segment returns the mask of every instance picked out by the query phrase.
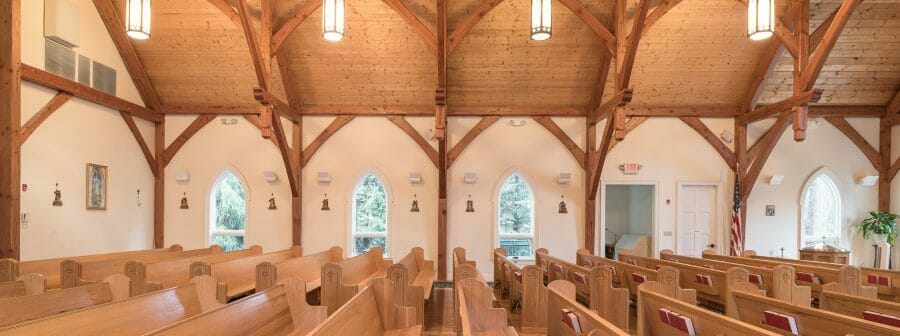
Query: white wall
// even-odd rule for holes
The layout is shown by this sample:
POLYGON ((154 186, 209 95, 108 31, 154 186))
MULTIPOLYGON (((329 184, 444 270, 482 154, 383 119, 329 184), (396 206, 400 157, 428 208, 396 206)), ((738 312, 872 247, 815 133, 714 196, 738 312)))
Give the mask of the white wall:
MULTIPOLYGON (((28 185, 28 191, 21 193, 21 212, 28 217, 21 227, 21 256, 23 260, 148 248, 152 247, 153 193, 153 177, 137 143, 117 111, 110 110, 74 97, 42 124, 22 146, 22 183, 28 185), (85 202, 86 166, 87 162, 109 166, 108 211, 87 211, 85 202), (60 184, 63 207, 51 206, 55 182, 60 184), (140 190, 142 206, 138 207, 137 190, 140 190)), ((80 11, 77 15, 81 23, 81 45, 74 51, 88 56, 116 69, 118 73, 118 97, 140 104, 140 98, 91 1, 79 0, 80 11)), ((22 1, 22 63, 44 69, 43 1, 22 1)), ((26 123, 57 92, 28 82, 22 82, 22 123, 26 123)), ((137 124, 150 144, 153 140, 153 123, 138 120, 137 124)))

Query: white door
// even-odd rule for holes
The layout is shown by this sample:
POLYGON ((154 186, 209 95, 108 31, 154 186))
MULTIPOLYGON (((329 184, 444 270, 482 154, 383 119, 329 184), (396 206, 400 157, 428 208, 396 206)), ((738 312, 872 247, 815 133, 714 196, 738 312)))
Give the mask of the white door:
POLYGON ((685 185, 681 188, 679 200, 678 243, 678 254, 692 256, 700 256, 703 249, 715 247, 715 228, 716 190, 715 186, 696 185, 685 185))

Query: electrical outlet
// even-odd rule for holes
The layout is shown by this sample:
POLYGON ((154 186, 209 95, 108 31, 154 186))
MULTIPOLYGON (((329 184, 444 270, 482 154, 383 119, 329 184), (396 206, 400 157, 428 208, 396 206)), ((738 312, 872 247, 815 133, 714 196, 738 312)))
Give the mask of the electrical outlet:
POLYGON ((29 222, 30 218, 30 213, 25 212, 27 213, 22 213, 20 216, 20 222, 23 229, 27 229, 28 227, 29 222))

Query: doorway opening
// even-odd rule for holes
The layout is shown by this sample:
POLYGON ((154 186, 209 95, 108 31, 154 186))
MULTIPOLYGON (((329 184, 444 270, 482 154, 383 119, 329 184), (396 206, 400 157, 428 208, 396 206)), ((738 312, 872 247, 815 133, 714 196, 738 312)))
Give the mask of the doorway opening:
POLYGON ((618 252, 624 249, 630 250, 632 254, 651 257, 651 248, 656 245, 654 240, 656 208, 656 184, 605 184, 604 191, 603 231, 604 255, 608 258, 617 258, 618 252))

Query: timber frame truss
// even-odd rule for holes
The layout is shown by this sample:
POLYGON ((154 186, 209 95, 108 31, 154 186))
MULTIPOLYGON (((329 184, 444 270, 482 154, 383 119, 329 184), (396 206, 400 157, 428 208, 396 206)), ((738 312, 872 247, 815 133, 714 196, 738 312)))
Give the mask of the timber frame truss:
MULTIPOLYGON (((627 106, 637 92, 629 86, 641 36, 682 0, 664 0, 651 10, 649 0, 638 0, 631 27, 626 26, 627 0, 615 0, 612 27, 608 27, 591 14, 580 0, 559 0, 590 28, 604 47, 589 107, 548 109, 539 108, 451 107, 447 94, 447 58, 458 46, 470 30, 503 0, 483 0, 450 32, 447 27, 447 0, 436 0, 437 13, 436 32, 432 32, 401 0, 381 0, 407 22, 437 62, 434 106, 355 107, 304 106, 296 95, 281 50, 290 34, 322 4, 319 0, 308 0, 281 23, 276 18, 274 0, 261 0, 259 20, 252 19, 246 0, 208 0, 244 32, 257 81, 252 89, 256 103, 239 106, 196 106, 162 105, 129 38, 125 34, 113 0, 92 0, 146 107, 140 106, 19 62, 20 55, 20 0, 12 0, 0 3, 0 16, 13 18, 0 24, 0 92, 0 108, 11 107, 10 118, 0 118, 0 161, 9 162, 0 167, 0 257, 19 257, 19 153, 21 146, 38 127, 73 96, 118 111, 137 142, 154 176, 154 246, 164 245, 164 170, 183 146, 206 125, 220 115, 241 115, 277 147, 286 169, 292 197, 292 239, 295 246, 302 242, 302 170, 327 140, 357 116, 384 116, 410 137, 439 171, 438 251, 439 278, 447 278, 447 170, 482 132, 505 116, 530 117, 560 141, 585 173, 585 247, 594 251, 597 192, 608 153, 632 131, 651 117, 676 117, 706 140, 722 158, 724 163, 740 175, 742 200, 748 199, 764 165, 784 131, 791 125, 796 142, 804 140, 808 117, 823 117, 849 138, 879 172, 879 209, 890 210, 890 183, 900 169, 900 159, 891 162, 891 129, 900 123, 900 93, 886 106, 811 106, 823 93, 814 86, 821 69, 859 0, 846 0, 821 26, 809 33, 809 0, 796 0, 776 23, 776 33, 765 52, 747 95, 739 107, 671 107, 631 108, 627 106), (761 105, 757 103, 769 77, 785 51, 794 58, 793 96, 773 104, 761 105), (59 91, 56 95, 27 122, 19 127, 19 93, 21 79, 59 91), (845 117, 880 117, 880 142, 876 150, 847 121, 845 117), (481 116, 481 120, 451 147, 445 136, 447 118, 453 116, 481 116), (329 115, 337 116, 306 148, 302 148, 302 116, 329 115), (734 118, 736 140, 733 152, 699 118, 734 118), (551 117, 585 117, 586 143, 581 147, 558 126, 551 117), (165 115, 196 115, 194 121, 170 144, 165 146, 165 115), (406 116, 434 116, 436 149, 406 120, 406 116), (747 124, 773 117, 777 117, 775 123, 755 145, 747 146, 747 124), (273 62, 277 62, 288 102, 284 102, 272 94, 273 62), (134 117, 155 123, 155 140, 151 147, 142 137, 134 117), (610 98, 603 100, 609 76, 614 76, 610 98), (288 125, 292 128, 290 139, 285 135, 288 125)), ((741 215, 746 216, 745 201, 741 215)))

